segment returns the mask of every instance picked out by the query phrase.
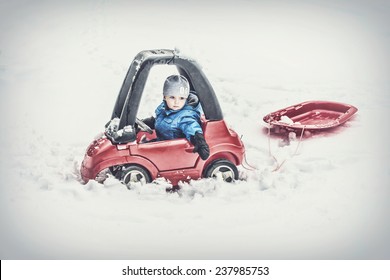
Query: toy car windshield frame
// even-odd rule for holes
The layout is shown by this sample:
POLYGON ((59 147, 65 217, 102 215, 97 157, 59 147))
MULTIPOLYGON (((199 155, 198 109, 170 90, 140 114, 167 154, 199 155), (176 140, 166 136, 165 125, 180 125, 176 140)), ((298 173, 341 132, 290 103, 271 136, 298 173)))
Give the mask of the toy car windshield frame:
POLYGON ((204 112, 206 120, 222 120, 223 116, 220 106, 214 91, 207 78, 196 61, 190 58, 178 54, 173 50, 161 49, 159 50, 148 50, 138 53, 132 62, 130 66, 119 93, 115 104, 111 119, 119 118, 118 131, 123 129, 124 133, 112 135, 106 135, 115 143, 127 143, 136 139, 136 135, 134 127, 139 106, 147 78, 151 69, 155 65, 175 65, 179 73, 187 78, 190 84, 190 89, 196 92, 198 96, 204 112))

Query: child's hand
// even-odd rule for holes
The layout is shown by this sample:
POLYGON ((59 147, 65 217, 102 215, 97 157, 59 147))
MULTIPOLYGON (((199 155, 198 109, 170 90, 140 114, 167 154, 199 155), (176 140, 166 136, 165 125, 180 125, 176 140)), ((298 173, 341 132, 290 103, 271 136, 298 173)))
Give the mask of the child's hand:
POLYGON ((191 141, 194 145, 195 147, 193 151, 194 153, 198 153, 202 159, 202 160, 206 160, 209 156, 210 154, 209 147, 202 133, 197 132, 192 138, 191 136, 191 141))

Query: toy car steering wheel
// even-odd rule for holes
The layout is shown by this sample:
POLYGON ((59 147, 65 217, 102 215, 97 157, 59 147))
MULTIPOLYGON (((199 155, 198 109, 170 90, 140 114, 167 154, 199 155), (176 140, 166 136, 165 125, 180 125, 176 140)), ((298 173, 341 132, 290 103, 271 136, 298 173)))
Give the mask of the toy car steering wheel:
POLYGON ((146 124, 141 120, 138 118, 136 118, 136 123, 141 130, 145 131, 150 134, 153 134, 153 130, 146 124))

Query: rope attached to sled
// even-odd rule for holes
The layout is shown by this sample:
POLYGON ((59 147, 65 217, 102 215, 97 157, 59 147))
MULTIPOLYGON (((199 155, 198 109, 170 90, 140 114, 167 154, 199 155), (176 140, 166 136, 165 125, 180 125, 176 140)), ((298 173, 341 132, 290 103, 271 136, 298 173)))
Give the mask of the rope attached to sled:
POLYGON ((244 162, 247 166, 247 167, 242 164, 242 167, 247 170, 252 171, 258 170, 259 169, 255 167, 248 163, 246 156, 246 153, 244 153, 244 162))
MULTIPOLYGON (((271 125, 272 124, 268 123, 268 146, 269 156, 274 159, 275 162, 277 166, 271 171, 274 172, 280 170, 287 160, 288 159, 284 159, 279 165, 279 163, 276 157, 272 154, 271 147, 271 125)), ((294 152, 291 157, 291 158, 297 155, 298 153, 299 148, 301 144, 306 126, 303 126, 299 139, 298 143, 294 152)), ((258 170, 259 169, 255 167, 248 163, 246 155, 246 153, 244 153, 244 161, 245 165, 243 164, 242 163, 242 167, 247 170, 252 171, 258 170)))
MULTIPOLYGON (((276 158, 272 153, 271 148, 271 135, 270 137, 271 131, 271 124, 269 121, 268 126, 268 140, 269 156, 273 158, 277 165, 274 170, 271 171, 274 172, 275 172, 279 170, 284 165, 287 160, 288 159, 285 159, 279 164, 278 160, 276 158)), ((301 144, 305 128, 305 126, 303 126, 299 140, 296 148, 294 152, 291 157, 291 158, 297 155, 300 144, 301 144)))

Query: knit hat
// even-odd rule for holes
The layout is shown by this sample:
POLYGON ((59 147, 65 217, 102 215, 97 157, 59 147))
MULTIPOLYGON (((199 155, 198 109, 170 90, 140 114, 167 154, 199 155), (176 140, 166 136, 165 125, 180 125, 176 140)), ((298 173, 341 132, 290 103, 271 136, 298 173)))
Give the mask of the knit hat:
POLYGON ((189 95, 189 84, 187 80, 184 76, 178 75, 171 75, 165 80, 163 88, 163 95, 166 96, 178 96, 187 98, 189 95))

